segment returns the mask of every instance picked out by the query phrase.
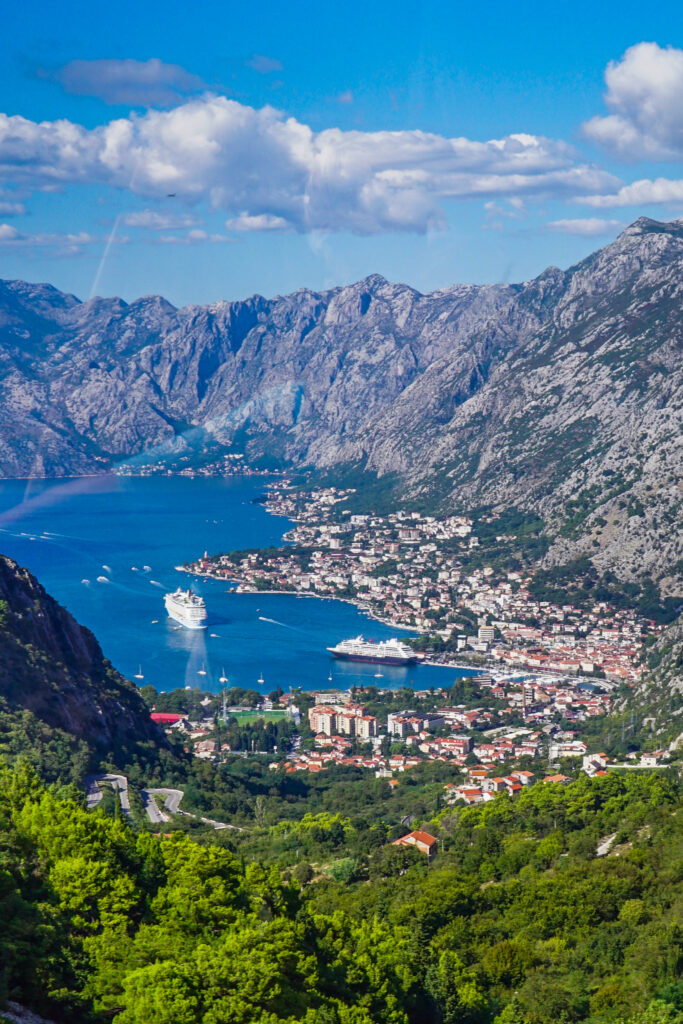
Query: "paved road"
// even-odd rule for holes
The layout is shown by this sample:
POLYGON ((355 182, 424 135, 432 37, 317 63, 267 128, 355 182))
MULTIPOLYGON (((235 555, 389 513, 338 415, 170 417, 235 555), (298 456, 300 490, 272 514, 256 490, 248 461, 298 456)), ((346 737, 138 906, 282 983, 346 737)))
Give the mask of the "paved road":
POLYGON ((121 810, 129 818, 131 814, 127 778, 122 775, 105 773, 86 777, 87 786, 86 803, 87 809, 94 809, 102 799, 103 795, 100 783, 109 783, 118 795, 121 810))
POLYGON ((159 807, 153 796, 151 791, 143 789, 141 792, 141 796, 146 813, 150 821, 154 823, 161 823, 169 821, 169 815, 165 814, 159 807))
POLYGON ((151 822, 168 822, 171 814, 181 813, 179 805, 185 793, 181 790, 166 788, 148 788, 141 791, 144 807, 151 822), (159 808, 154 796, 164 796, 164 811, 159 808))
MULTIPOLYGON (((151 822, 157 824, 168 822, 171 816, 176 814, 194 818, 199 816, 182 810, 180 804, 184 796, 184 791, 170 788, 147 788, 141 790, 141 796, 146 814, 151 822), (163 811, 158 805, 155 796, 163 796, 163 811)), ((121 775, 106 773, 87 777, 86 808, 92 810, 99 804, 103 797, 101 784, 108 783, 118 794, 122 812, 129 818, 131 817, 127 777, 121 775)), ((215 829, 232 829, 238 831, 244 830, 236 826, 204 817, 199 817, 202 822, 211 826, 215 829)))
POLYGON ((204 817, 200 817, 200 820, 204 823, 211 825, 215 830, 225 829, 229 829, 242 832, 244 829, 240 827, 227 823, 220 822, 215 820, 204 817))

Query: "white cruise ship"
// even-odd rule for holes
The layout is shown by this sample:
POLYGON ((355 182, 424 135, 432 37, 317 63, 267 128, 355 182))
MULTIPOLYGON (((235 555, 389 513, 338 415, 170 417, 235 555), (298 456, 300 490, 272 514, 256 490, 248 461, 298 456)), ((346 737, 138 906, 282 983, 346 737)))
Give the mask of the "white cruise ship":
POLYGON ((355 638, 342 641, 334 647, 326 648, 336 659, 391 665, 399 665, 406 666, 414 664, 418 659, 418 655, 406 644, 394 638, 379 642, 367 641, 361 635, 355 638))
POLYGON ((166 609, 169 616, 187 628, 198 629, 205 628, 207 615, 205 602, 200 596, 193 593, 191 589, 185 590, 178 588, 175 592, 166 594, 164 600, 166 609))

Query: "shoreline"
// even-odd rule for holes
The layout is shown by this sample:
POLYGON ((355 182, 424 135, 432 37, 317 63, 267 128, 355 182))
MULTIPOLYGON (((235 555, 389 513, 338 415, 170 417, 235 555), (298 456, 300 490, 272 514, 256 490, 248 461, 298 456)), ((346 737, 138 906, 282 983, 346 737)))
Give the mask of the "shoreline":
MULTIPOLYGON (((519 674, 535 680, 548 676, 552 678, 565 678, 575 683, 586 682, 594 685, 607 684, 606 689, 610 689, 610 680, 593 680, 588 677, 578 676, 554 671, 539 672, 522 664, 512 666, 509 672, 502 669, 498 663, 474 665, 463 662, 448 662, 426 659, 418 661, 418 666, 432 667, 450 670, 465 671, 474 675, 489 675, 496 681, 507 679, 512 675, 519 674)), ((336 601, 350 605, 373 620, 394 629, 425 635, 419 631, 373 614, 367 606, 351 598, 314 594, 304 591, 272 589, 259 589, 238 591, 232 588, 226 588, 228 592, 255 597, 260 595, 275 596, 285 596, 298 599, 311 599, 321 601, 336 601)), ((216 576, 210 573, 200 573, 188 568, 176 566, 176 570, 195 577, 219 583, 232 583, 238 586, 242 585, 237 580, 216 576)))

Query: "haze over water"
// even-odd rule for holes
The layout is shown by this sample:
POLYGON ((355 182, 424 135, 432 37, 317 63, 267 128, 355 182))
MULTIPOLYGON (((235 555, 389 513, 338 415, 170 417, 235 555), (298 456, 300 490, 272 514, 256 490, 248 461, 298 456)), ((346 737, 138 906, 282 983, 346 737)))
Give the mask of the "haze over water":
POLYGON ((278 685, 308 689, 359 684, 393 687, 412 685, 418 688, 450 685, 463 671, 431 667, 395 668, 334 662, 325 648, 358 633, 380 640, 398 632, 371 619, 348 603, 287 595, 230 593, 223 582, 195 580, 173 568, 202 554, 279 544, 290 523, 269 513, 252 499, 264 493, 263 480, 166 478, 125 478, 109 476, 63 481, 0 481, 0 550, 33 572, 49 593, 95 633, 108 659, 130 679, 141 670, 145 681, 161 691, 189 685, 217 692, 223 668, 230 685, 248 687, 267 693, 278 685), (194 632, 180 627, 166 616, 163 594, 179 585, 190 585, 204 596, 210 616, 208 629, 194 632))

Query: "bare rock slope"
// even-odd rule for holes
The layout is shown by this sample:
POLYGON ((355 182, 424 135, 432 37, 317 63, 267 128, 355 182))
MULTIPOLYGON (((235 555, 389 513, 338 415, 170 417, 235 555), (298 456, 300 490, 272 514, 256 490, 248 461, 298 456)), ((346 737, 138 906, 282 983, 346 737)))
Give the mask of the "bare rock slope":
POLYGON ((156 458, 230 449, 286 465, 356 466, 396 480, 400 491, 450 507, 518 507, 541 513, 555 539, 549 557, 560 561, 583 553, 628 577, 648 572, 671 594, 680 583, 683 291, 683 225, 640 219, 611 244, 567 271, 551 268, 532 281, 513 286, 455 286, 426 296, 376 275, 354 285, 321 293, 301 290, 289 296, 177 309, 157 296, 127 304, 117 299, 80 302, 49 287, 15 282, 0 283, 0 472, 9 477, 98 471, 133 457, 156 458))

